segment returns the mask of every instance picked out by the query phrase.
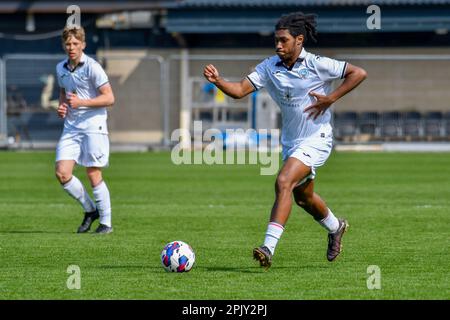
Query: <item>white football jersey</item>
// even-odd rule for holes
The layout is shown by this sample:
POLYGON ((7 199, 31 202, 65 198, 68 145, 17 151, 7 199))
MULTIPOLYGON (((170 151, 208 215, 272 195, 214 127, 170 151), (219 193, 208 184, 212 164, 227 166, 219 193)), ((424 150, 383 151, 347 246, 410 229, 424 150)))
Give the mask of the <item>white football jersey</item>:
MULTIPOLYGON (((79 65, 73 70, 71 70, 67 59, 60 62, 56 68, 57 77, 59 86, 65 90, 66 94, 75 92, 80 99, 93 99, 99 95, 98 89, 109 82, 108 76, 98 62, 83 53, 79 65)), ((77 108, 72 108, 69 106, 64 125, 64 132, 102 133, 107 135, 107 112, 106 107, 85 107, 81 106, 77 108)))
POLYGON ((316 98, 308 94, 312 91, 322 95, 327 95, 332 92, 332 80, 344 77, 347 63, 343 61, 339 61, 329 58, 309 53, 303 48, 301 53, 295 64, 291 68, 287 68, 277 55, 268 58, 256 66, 256 70, 246 77, 257 90, 264 87, 281 109, 282 119, 282 129, 281 142, 284 148, 289 148, 298 145, 305 139, 312 136, 320 130, 327 134, 331 133, 331 113, 329 109, 315 120, 313 118, 307 119, 309 113, 305 113, 304 109, 316 102, 316 98))

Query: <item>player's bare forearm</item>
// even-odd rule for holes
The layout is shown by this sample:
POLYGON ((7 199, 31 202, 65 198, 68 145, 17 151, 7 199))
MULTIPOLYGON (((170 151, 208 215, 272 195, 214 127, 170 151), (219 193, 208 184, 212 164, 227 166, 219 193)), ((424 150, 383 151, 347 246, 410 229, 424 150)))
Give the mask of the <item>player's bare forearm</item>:
POLYGON ((229 82, 221 78, 215 83, 214 83, 217 87, 227 95, 235 99, 239 99, 245 97, 255 89, 252 86, 247 84, 248 80, 244 79, 240 82, 229 82))
POLYGON ((231 82, 227 81, 221 77, 220 77, 218 69, 213 65, 210 64, 205 67, 203 72, 204 76, 207 80, 215 85, 219 89, 227 95, 235 99, 239 99, 244 97, 250 93, 254 91, 254 89, 250 82, 246 78, 239 82, 231 82))
POLYGON ((81 99, 75 94, 70 94, 67 100, 68 104, 73 108, 77 108, 81 106, 88 107, 99 107, 112 106, 115 101, 114 95, 111 87, 108 83, 99 88, 99 94, 97 97, 90 99, 81 99))
POLYGON ((62 104, 67 102, 66 98, 65 89, 60 89, 59 100, 59 104, 62 104))
POLYGON ((91 99, 82 99, 81 101, 81 105, 88 107, 100 107, 111 106, 114 104, 115 100, 113 95, 111 94, 101 94, 95 98, 91 99))
POLYGON ((113 92, 111 87, 110 84, 106 84, 99 88, 99 91, 100 95, 95 98, 91 99, 84 100, 85 102, 84 106, 91 107, 100 107, 111 106, 114 104, 115 100, 113 92))
POLYGON ((56 110, 59 117, 63 119, 66 117, 67 111, 67 107, 68 107, 65 93, 65 89, 61 88, 60 91, 59 100, 59 104, 57 110, 56 110))
POLYGON ((367 73, 364 69, 348 64, 345 76, 345 79, 339 87, 329 95, 329 97, 333 103, 355 88, 363 81, 367 78, 367 73))

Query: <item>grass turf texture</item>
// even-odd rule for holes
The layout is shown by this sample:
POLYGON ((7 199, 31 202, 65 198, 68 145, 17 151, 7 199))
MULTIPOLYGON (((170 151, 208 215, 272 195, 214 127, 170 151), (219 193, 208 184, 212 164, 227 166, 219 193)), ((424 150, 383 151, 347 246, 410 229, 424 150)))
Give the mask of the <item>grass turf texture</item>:
MULTIPOLYGON (((325 199, 337 216, 349 219, 350 229, 343 239, 344 251, 337 261, 330 263, 326 260, 327 234, 310 216, 297 207, 293 209, 270 270, 264 272, 252 258, 252 248, 262 243, 273 199, 274 176, 260 176, 257 165, 172 165, 169 153, 120 153, 111 155, 111 166, 103 172, 112 196, 114 234, 103 236, 74 233, 82 220, 81 207, 62 190, 54 177, 53 168, 54 153, 22 153, 2 152, 0 160, 0 299, 450 299, 449 263, 450 185, 449 154, 347 153, 333 153, 326 165, 318 170, 315 189, 325 199), (160 253, 164 245, 171 240, 187 241, 196 251, 197 262, 192 271, 185 274, 166 273, 161 266, 160 253), (81 290, 69 290, 66 286, 68 265, 78 265, 81 269, 81 290), (381 290, 367 289, 368 265, 378 265, 381 270, 381 290)), ((87 186, 84 168, 77 168, 75 173, 87 186)))

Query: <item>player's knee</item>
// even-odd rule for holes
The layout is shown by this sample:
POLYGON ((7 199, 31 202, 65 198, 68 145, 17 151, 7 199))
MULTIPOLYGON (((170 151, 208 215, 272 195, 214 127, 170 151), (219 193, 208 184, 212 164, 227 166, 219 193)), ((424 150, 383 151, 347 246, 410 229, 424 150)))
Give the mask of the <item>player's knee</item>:
POLYGON ((66 183, 72 178, 72 174, 68 172, 65 172, 60 170, 56 170, 55 173, 55 175, 57 179, 61 184, 65 184, 66 183))
POLYGON ((276 180, 276 189, 278 192, 287 191, 291 192, 293 188, 293 182, 287 176, 283 175, 279 175, 276 180))

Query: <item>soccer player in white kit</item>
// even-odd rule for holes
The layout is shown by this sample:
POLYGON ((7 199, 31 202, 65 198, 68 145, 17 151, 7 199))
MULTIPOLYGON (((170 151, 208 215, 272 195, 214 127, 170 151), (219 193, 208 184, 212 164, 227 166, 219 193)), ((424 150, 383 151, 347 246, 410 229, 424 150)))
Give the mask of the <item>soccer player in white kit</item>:
POLYGON ((264 87, 281 109, 282 117, 282 132, 281 136, 283 165, 278 174, 275 185, 276 197, 271 213, 263 245, 253 250, 253 255, 262 267, 269 268, 272 263, 272 258, 277 244, 283 232, 292 207, 292 193, 297 204, 314 217, 328 232, 327 260, 334 261, 341 251, 341 239, 348 226, 346 219, 338 219, 314 190, 315 169, 325 163, 332 150, 332 128, 330 124, 331 114, 329 108, 333 103, 353 89, 367 77, 365 70, 345 62, 323 57, 307 52, 303 46, 307 38, 315 40, 317 34, 316 29, 315 15, 306 15, 301 12, 296 12, 281 17, 275 27, 275 38, 276 54, 257 65, 255 71, 239 82, 229 82, 220 77, 218 70, 212 65, 205 66, 204 77, 230 97, 238 99, 264 87), (332 90, 333 79, 345 79, 336 89, 332 90))
POLYGON ((99 234, 112 233, 110 192, 102 177, 102 167, 108 166, 109 156, 109 143, 107 127, 107 112, 106 108, 114 104, 114 95, 107 76, 100 64, 82 52, 85 48, 85 33, 82 27, 75 28, 65 28, 62 35, 63 46, 69 58, 60 62, 56 68, 57 77, 60 88, 59 106, 56 111, 60 117, 65 119, 63 132, 56 148, 56 176, 65 191, 80 203, 85 213, 84 218, 77 232, 82 233, 89 231, 92 224, 98 218, 100 223, 95 232, 99 234), (86 167, 86 172, 92 188, 95 202, 90 197, 80 180, 72 174, 75 164, 86 167))

